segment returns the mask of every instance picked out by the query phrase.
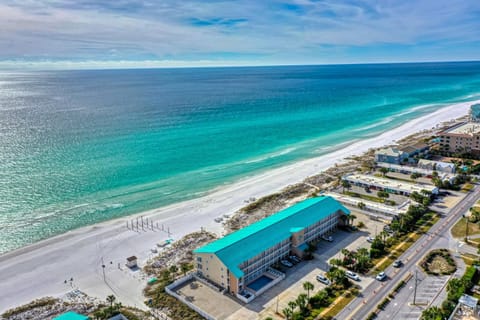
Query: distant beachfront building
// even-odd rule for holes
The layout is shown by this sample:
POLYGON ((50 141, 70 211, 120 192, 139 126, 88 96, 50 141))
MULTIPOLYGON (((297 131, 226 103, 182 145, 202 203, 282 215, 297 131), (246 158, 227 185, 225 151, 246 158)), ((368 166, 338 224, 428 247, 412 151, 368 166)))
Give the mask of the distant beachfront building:
POLYGON ((245 302, 249 302, 286 276, 270 266, 292 253, 302 257, 308 247, 308 243, 334 231, 343 222, 351 212, 331 197, 318 197, 305 200, 293 206, 272 215, 196 250, 194 254, 198 275, 212 282, 245 302))
MULTIPOLYGON (((383 168, 387 168, 389 171, 394 172, 410 175, 415 173, 430 178, 433 176, 435 170, 432 169, 432 164, 426 165, 424 161, 429 161, 422 159, 418 162, 418 166, 405 165, 401 165, 385 163, 381 162, 377 163, 377 167, 383 168)), ((453 173, 448 173, 449 169, 445 169, 445 171, 437 171, 437 176, 440 180, 445 181, 452 183, 454 182, 456 175, 453 173)), ((455 171, 455 166, 453 166, 453 171, 455 171)), ((445 163, 450 164, 451 163, 445 163)))
POLYGON ((402 163, 405 159, 408 159, 408 154, 402 151, 395 147, 389 147, 381 149, 380 149, 375 152, 375 161, 378 162, 383 162, 387 163, 398 164, 402 163))
POLYGON ((440 143, 440 150, 446 152, 450 153, 463 152, 467 152, 479 155, 480 153, 480 123, 474 122, 462 122, 451 127, 439 133, 440 143))
POLYGON ((428 151, 429 147, 428 145, 422 142, 417 142, 417 143, 409 145, 399 148, 399 150, 404 152, 411 161, 414 157, 425 153, 428 151))
POLYGON ((405 162, 415 162, 414 157, 421 154, 426 152, 430 148, 427 144, 419 142, 419 143, 408 145, 404 147, 389 147, 380 149, 375 152, 375 161, 394 164, 401 164, 405 162))
POLYGON ((390 218, 397 216, 400 214, 405 214, 410 206, 410 200, 397 206, 391 206, 376 202, 367 200, 360 198, 347 196, 342 194, 334 193, 328 193, 329 196, 331 196, 343 204, 351 207, 355 207, 356 209, 368 212, 371 217, 377 217, 381 216, 382 218, 386 216, 390 218), (362 202, 363 206, 361 209, 358 205, 362 202))
POLYGON ((422 159, 417 163, 418 168, 440 172, 447 173, 455 173, 455 164, 451 163, 422 159))
POLYGON ((353 185, 361 187, 367 187, 373 190, 382 191, 400 195, 409 196, 415 191, 420 193, 424 190, 428 191, 433 194, 438 194, 438 188, 432 185, 418 184, 409 183, 401 181, 395 180, 386 179, 373 176, 364 175, 360 174, 350 174, 342 177, 343 180, 347 181, 353 185))
POLYGON ((475 104, 470 107, 469 120, 472 122, 480 122, 480 104, 475 104))

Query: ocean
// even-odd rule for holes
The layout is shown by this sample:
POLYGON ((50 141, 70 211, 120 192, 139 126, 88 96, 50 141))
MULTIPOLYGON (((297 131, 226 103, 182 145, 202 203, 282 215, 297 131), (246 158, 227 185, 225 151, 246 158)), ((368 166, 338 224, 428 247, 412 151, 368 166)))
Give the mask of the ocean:
POLYGON ((261 67, 166 69, 0 72, 0 254, 76 228, 201 196, 214 189, 267 170, 331 152, 351 142, 372 137, 446 105, 480 98, 480 62, 460 62, 456 63, 432 63, 261 67))

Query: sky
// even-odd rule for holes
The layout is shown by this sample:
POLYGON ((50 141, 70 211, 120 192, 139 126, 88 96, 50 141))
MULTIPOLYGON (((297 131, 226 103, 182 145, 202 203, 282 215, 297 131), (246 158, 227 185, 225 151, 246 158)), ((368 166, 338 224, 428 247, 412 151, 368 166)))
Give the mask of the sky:
POLYGON ((92 68, 213 66, 315 64, 480 60, 480 0, 326 0, 267 0, 222 1, 215 0, 0 0, 0 67, 92 68))

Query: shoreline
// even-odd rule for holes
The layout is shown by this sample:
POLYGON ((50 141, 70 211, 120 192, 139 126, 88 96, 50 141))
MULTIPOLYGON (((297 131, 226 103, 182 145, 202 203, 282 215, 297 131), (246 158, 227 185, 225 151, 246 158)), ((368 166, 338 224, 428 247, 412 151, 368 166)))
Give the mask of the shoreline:
POLYGON ((333 152, 278 168, 250 177, 246 177, 230 185, 215 188, 204 196, 155 209, 79 228, 5 253, 0 256, 0 278, 5 296, 0 302, 0 312, 42 296, 51 295, 56 296, 64 294, 71 288, 63 283, 63 279, 74 277, 76 287, 92 296, 103 297, 114 292, 123 303, 142 307, 141 289, 145 283, 133 275, 134 280, 137 285, 132 287, 132 275, 126 276, 124 270, 117 269, 117 263, 123 264, 126 257, 133 255, 139 257, 140 265, 150 257, 150 250, 157 243, 171 237, 167 233, 159 230, 138 233, 126 228, 126 221, 142 216, 163 224, 173 233, 172 238, 177 239, 202 227, 219 235, 224 231, 222 225, 213 221, 217 217, 227 214, 231 215, 246 205, 245 200, 254 197, 258 199, 327 169, 337 163, 344 162, 346 157, 357 156, 372 148, 378 148, 392 143, 416 132, 437 127, 441 123, 455 119, 467 114, 471 104, 479 103, 479 100, 448 105, 428 114, 412 120, 373 138, 353 142, 333 152), (102 279, 101 260, 113 262, 104 269, 109 277, 102 279), (127 286, 133 290, 127 292, 123 289, 127 286))

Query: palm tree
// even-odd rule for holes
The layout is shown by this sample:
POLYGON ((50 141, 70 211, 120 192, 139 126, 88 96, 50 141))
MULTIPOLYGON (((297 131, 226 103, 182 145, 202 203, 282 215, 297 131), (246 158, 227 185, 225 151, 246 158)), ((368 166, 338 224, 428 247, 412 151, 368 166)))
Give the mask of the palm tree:
POLYGON ((307 295, 303 293, 301 293, 297 298, 295 302, 296 302, 296 304, 299 308, 302 313, 306 310, 307 304, 308 302, 307 295))
POLYGON ((105 318, 105 314, 102 310, 98 310, 94 312, 94 315, 95 319, 99 319, 97 320, 103 319, 105 318))
POLYGON ((388 168, 383 167, 379 169, 382 174, 383 177, 385 177, 385 175, 389 172, 388 168))
POLYGON ((357 205, 359 209, 363 210, 364 208, 365 210, 366 204, 362 202, 361 202, 360 201, 357 205))
POLYGON ((443 317, 443 313, 441 309, 435 306, 434 306, 424 310, 421 315, 421 320, 433 320, 442 319, 443 317))
POLYGON ((350 225, 354 226, 353 225, 353 221, 357 218, 355 215, 351 214, 348 216, 348 218, 350 225))
POLYGON ((283 315, 285 316, 286 320, 290 320, 291 317, 293 313, 290 308, 284 308, 282 311, 283 315))
POLYGON ((289 300, 288 305, 293 315, 293 313, 297 305, 295 301, 290 301, 289 300))
POLYGON ((351 184, 346 180, 342 180, 341 184, 342 184, 343 189, 343 193, 345 193, 345 189, 349 189, 348 190, 351 188, 351 184))
POLYGON ((387 233, 389 232, 387 232, 383 230, 383 231, 379 233, 379 235, 381 238, 384 245, 386 245, 386 240, 389 234, 387 233))
POLYGON ((122 307, 122 303, 120 302, 116 303, 115 302, 114 309, 115 311, 119 311, 122 307))
POLYGON ((346 278, 346 274, 344 270, 337 267, 332 267, 326 274, 329 279, 336 284, 340 284, 344 282, 346 278))
POLYGON ((116 297, 113 295, 109 295, 109 297, 108 295, 106 299, 110 304, 110 308, 112 308, 114 301, 115 303, 116 297))
POLYGON ((307 281, 303 283, 303 287, 307 292, 307 301, 309 298, 309 292, 314 290, 314 286, 311 282, 307 281))

